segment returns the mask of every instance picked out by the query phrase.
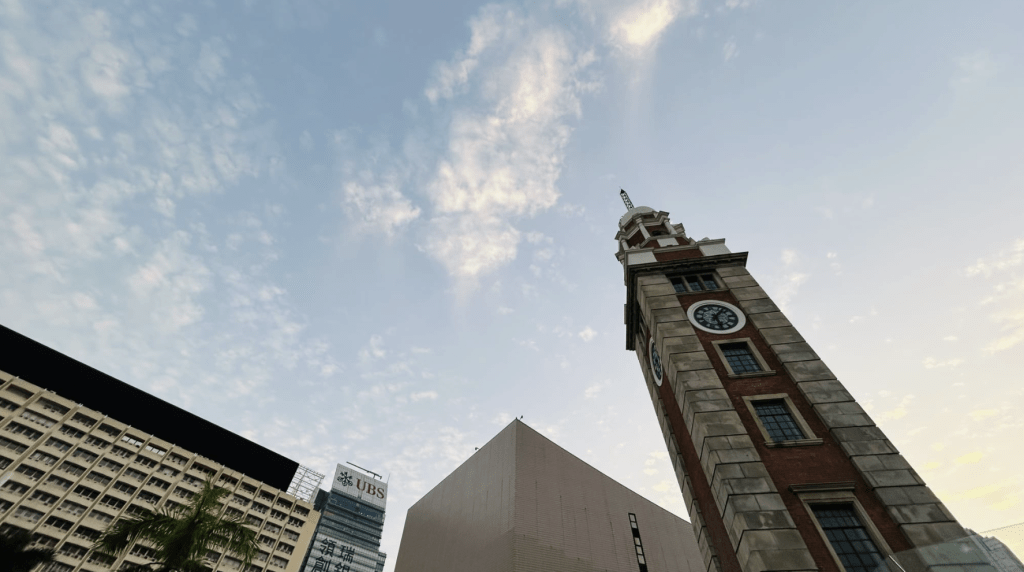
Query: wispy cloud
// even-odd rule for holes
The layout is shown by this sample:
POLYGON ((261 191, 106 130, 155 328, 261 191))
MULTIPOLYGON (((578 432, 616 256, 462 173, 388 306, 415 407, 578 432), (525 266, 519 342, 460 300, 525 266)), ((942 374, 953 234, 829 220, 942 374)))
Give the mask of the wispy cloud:
POLYGON ((951 82, 954 87, 964 87, 983 82, 995 76, 999 71, 1000 67, 989 51, 984 49, 980 49, 954 59, 955 71, 954 76, 951 82))
POLYGON ((450 62, 440 65, 426 95, 439 105, 444 103, 450 116, 446 148, 434 167, 428 187, 434 210, 425 242, 425 250, 447 267, 452 276, 468 280, 495 269, 515 258, 521 235, 512 222, 515 217, 530 216, 554 206, 559 195, 556 185, 572 128, 570 122, 581 114, 581 95, 596 87, 582 75, 595 59, 593 51, 583 48, 563 27, 544 25, 513 8, 492 5, 484 8, 470 23, 472 34, 469 47, 450 62))
POLYGON ((964 359, 956 358, 944 360, 939 360, 933 357, 923 359, 922 364, 926 369, 930 369, 950 367, 951 368, 956 367, 964 363, 964 359))
POLYGON ((255 392, 275 376, 300 367, 312 377, 328 376, 341 369, 322 341, 307 336, 285 289, 271 281, 268 269, 278 257, 268 225, 280 214, 269 204, 260 216, 220 212, 211 225, 202 202, 209 196, 231 194, 244 181, 248 193, 272 184, 282 165, 264 115, 266 106, 252 79, 236 69, 229 39, 199 33, 195 21, 182 14, 115 11, 88 2, 46 7, 6 2, 0 20, 0 125, 0 176, 4 181, 0 210, 10 240, 0 242, 0 293, 5 323, 32 335, 44 335, 72 355, 89 356, 90 363, 182 405, 194 405, 200 414, 219 402, 244 396, 244 408, 256 411, 276 398, 272 392, 255 392))
POLYGON ((989 343, 985 349, 988 353, 993 354, 1010 349, 1024 342, 1024 272, 1020 272, 1024 264, 1024 239, 1019 239, 1009 248, 993 256, 981 259, 964 271, 968 277, 979 276, 997 280, 991 291, 991 295, 980 302, 982 306, 995 308, 990 314, 990 319, 1000 325, 1000 336, 989 343))
POLYGON ((735 58, 739 55, 739 50, 737 45, 734 39, 729 39, 723 46, 723 57, 726 62, 728 62, 735 58))
POLYGON ((780 256, 783 266, 781 274, 773 279, 775 290, 773 297, 779 307, 785 311, 804 283, 810 278, 809 274, 800 270, 800 262, 801 258, 798 252, 792 249, 784 249, 780 256))

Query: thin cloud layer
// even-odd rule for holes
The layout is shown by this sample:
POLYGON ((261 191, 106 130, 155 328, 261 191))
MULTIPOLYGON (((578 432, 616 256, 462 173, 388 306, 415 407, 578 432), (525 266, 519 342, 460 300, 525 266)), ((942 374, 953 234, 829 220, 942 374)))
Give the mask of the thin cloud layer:
POLYGON ((434 211, 425 245, 426 251, 446 266, 450 274, 461 279, 473 279, 516 258, 520 234, 511 222, 517 217, 534 215, 555 205, 559 196, 557 182, 572 130, 571 122, 581 116, 581 96, 597 87, 583 75, 595 59, 594 51, 581 48, 576 40, 561 27, 546 26, 507 7, 489 6, 470 22, 471 38, 469 46, 449 63, 440 64, 426 95, 434 102, 448 101, 450 117, 446 148, 436 164, 428 188, 434 211))
POLYGON ((1024 263, 1024 239, 1019 239, 1011 247, 996 255, 982 259, 966 269, 966 274, 971 277, 980 276, 990 280, 996 280, 988 297, 981 301, 981 305, 990 310, 990 319, 999 325, 1000 335, 989 343, 985 349, 988 353, 993 354, 1013 348, 1024 342, 1024 273, 1020 270, 1024 263))

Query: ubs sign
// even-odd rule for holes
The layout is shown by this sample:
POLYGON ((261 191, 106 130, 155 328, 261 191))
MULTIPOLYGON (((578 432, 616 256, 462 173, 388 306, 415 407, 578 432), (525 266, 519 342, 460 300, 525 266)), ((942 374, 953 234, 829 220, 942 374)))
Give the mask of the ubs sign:
POLYGON ((385 508, 388 485, 384 482, 371 477, 350 467, 343 466, 339 464, 336 469, 331 490, 345 494, 377 507, 383 510, 385 508))

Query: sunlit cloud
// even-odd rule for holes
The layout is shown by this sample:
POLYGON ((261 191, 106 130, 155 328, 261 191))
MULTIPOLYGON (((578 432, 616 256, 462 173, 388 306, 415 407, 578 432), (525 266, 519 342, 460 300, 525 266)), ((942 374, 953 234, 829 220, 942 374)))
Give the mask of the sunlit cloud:
POLYGON ((1021 273, 1021 267, 1024 262, 1024 239, 1018 239, 1010 248, 990 257, 980 259, 973 265, 965 269, 966 275, 970 277, 979 276, 997 280, 991 291, 991 295, 981 301, 981 306, 991 308, 990 319, 999 325, 1000 335, 991 341, 985 348, 987 353, 994 354, 1013 348, 1024 342, 1024 277, 1021 273))
POLYGON ((922 364, 925 368, 930 369, 950 367, 951 368, 956 367, 964 363, 964 360, 959 358, 944 360, 940 361, 932 357, 928 357, 922 361, 922 364))
POLYGON ((699 4, 693 0, 643 0, 628 5, 620 10, 612 19, 610 27, 611 44, 620 50, 634 57, 646 55, 657 43, 665 31, 677 18, 691 16, 697 13, 699 4))
POLYGON ((984 457, 984 453, 979 451, 975 451, 961 456, 956 458, 955 462, 960 465, 970 464, 974 464, 980 461, 984 457))

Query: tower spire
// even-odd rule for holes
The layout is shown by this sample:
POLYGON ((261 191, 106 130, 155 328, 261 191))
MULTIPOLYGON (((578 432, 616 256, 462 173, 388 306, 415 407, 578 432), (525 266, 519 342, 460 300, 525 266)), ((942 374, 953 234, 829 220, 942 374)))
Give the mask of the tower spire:
POLYGON ((620 195, 627 209, 630 210, 634 208, 634 206, 629 197, 626 191, 620 188, 620 195))

